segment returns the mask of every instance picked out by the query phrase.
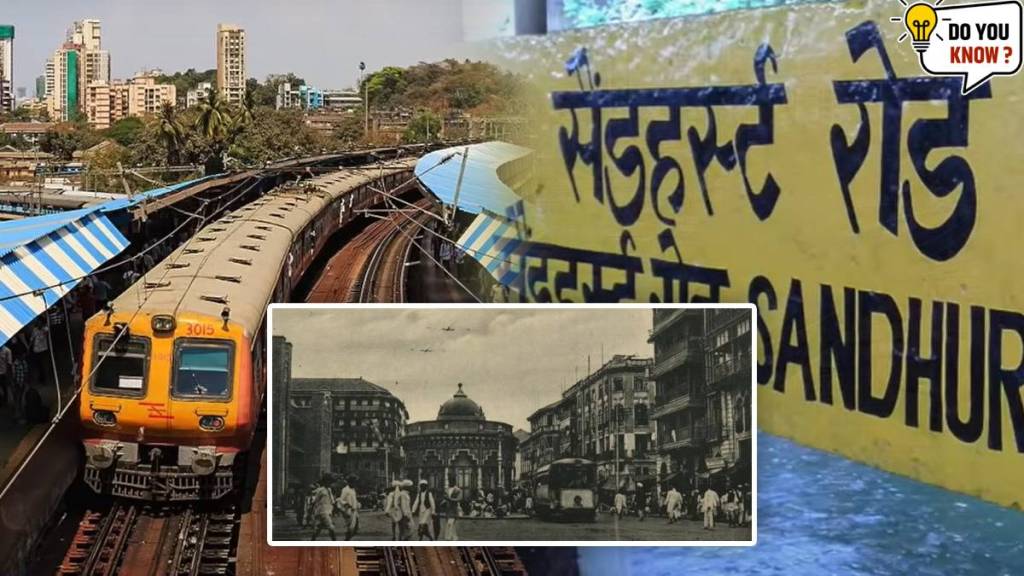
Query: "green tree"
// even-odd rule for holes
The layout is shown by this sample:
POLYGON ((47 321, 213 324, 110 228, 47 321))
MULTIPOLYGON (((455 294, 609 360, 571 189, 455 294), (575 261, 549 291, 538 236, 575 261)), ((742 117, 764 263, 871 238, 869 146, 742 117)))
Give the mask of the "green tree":
POLYGON ((280 84, 289 83, 294 89, 301 85, 306 84, 305 79, 292 73, 287 74, 278 74, 270 75, 261 83, 255 79, 249 79, 247 82, 247 94, 252 94, 255 106, 276 107, 277 96, 280 84))
POLYGON ((345 116, 336 127, 332 135, 334 139, 340 143, 342 147, 347 148, 362 141, 365 137, 365 123, 363 110, 359 109, 353 113, 345 116))
POLYGON ((180 164, 181 154, 185 139, 184 129, 178 119, 174 105, 166 102, 162 105, 158 120, 159 124, 159 132, 167 153, 166 157, 167 165, 174 166, 180 164))
POLYGON ((117 142, 123 146, 133 146, 144 129, 144 123, 140 118, 128 117, 117 122, 104 132, 105 136, 117 142))
POLYGON ((200 83, 207 82, 215 85, 216 79, 216 69, 212 69, 203 71, 198 71, 193 68, 183 72, 177 72, 171 75, 162 75, 157 77, 158 83, 175 85, 179 103, 183 105, 187 97, 187 91, 196 88, 200 83))
POLYGON ((68 122, 56 125, 44 134, 40 140, 40 147, 42 151, 50 153, 63 160, 71 160, 75 151, 85 150, 99 143, 103 138, 85 122, 68 122))
POLYGON ((83 159, 86 166, 85 178, 89 188, 98 191, 120 193, 124 192, 123 184, 119 173, 120 169, 129 164, 130 156, 128 149, 118 144, 102 146, 97 150, 86 155, 83 159))
POLYGON ((207 174, 222 172, 224 168, 224 155, 230 144, 230 138, 236 134, 232 132, 233 119, 231 107, 228 102, 222 99, 218 91, 214 90, 209 93, 206 99, 199 105, 199 115, 196 120, 195 127, 206 141, 208 152, 204 161, 207 174))
POLYGON ((395 97, 401 94, 406 86, 404 80, 405 69, 396 67, 386 67, 380 71, 372 73, 365 77, 360 87, 360 92, 366 92, 371 106, 376 107, 389 107, 394 103, 395 97))
POLYGON ((333 146, 326 136, 305 125, 303 112, 295 109, 277 110, 263 107, 256 109, 251 122, 234 140, 230 149, 230 155, 244 164, 252 165, 281 159, 287 157, 319 154, 333 146))
POLYGON ((430 142, 438 138, 441 126, 441 119, 434 114, 428 111, 423 111, 414 118, 409 124, 403 137, 404 142, 409 143, 419 143, 430 142))

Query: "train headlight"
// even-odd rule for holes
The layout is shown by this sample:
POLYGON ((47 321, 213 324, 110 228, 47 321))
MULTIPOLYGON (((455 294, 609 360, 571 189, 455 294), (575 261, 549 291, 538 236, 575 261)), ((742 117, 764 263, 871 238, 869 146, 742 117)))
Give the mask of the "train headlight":
POLYGON ((212 431, 219 431, 223 429, 225 425, 225 421, 223 417, 219 416, 202 416, 199 420, 199 425, 203 430, 212 431))
POLYGON ((198 475, 207 475, 211 474, 216 470, 217 464, 217 455, 213 450, 207 449, 199 449, 194 452, 191 468, 198 475))
POLYGON ((117 425, 117 418, 114 412, 105 410, 94 410, 92 416, 93 420, 97 425, 105 427, 113 427, 117 425))
POLYGON ((174 317, 169 315, 157 315, 152 318, 151 325, 154 333, 165 333, 174 331, 176 325, 174 317))
POLYGON ((113 465, 118 452, 105 444, 100 446, 87 446, 87 458, 89 463, 97 469, 105 470, 113 465))

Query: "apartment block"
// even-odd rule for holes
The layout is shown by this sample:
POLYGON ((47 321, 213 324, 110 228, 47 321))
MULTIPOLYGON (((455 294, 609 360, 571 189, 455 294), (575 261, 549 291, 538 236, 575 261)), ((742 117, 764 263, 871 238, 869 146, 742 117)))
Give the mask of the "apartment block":
POLYGON ((233 25, 219 24, 217 34, 217 87, 222 97, 231 103, 240 104, 244 101, 246 89, 246 37, 244 29, 233 25))
POLYGON ((14 61, 13 56, 15 32, 14 26, 8 25, 0 25, 0 112, 11 112, 15 107, 14 82, 14 61))
POLYGON ((110 84, 103 82, 91 82, 86 86, 84 96, 84 110, 86 118, 90 125, 97 129, 104 129, 109 128, 112 122, 112 117, 111 94, 112 88, 110 84))

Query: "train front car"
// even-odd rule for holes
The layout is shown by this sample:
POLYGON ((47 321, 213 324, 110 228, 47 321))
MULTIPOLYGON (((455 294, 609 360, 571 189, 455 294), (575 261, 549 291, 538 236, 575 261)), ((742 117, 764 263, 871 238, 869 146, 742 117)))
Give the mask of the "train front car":
POLYGON ((83 383, 80 413, 84 428, 83 441, 86 453, 84 480, 97 493, 144 500, 186 501, 219 499, 231 492, 239 475, 237 470, 250 444, 261 399, 254 397, 250 339, 241 327, 226 318, 189 314, 138 314, 129 311, 98 315, 87 323, 83 374, 92 375, 83 383))

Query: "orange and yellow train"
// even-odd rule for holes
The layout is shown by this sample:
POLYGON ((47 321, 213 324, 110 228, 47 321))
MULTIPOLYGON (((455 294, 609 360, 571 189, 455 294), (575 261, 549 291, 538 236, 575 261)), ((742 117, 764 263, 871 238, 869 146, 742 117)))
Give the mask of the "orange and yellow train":
POLYGON ((98 493, 143 500, 185 501, 219 499, 238 487, 240 472, 261 416, 266 380, 265 310, 269 303, 286 301, 329 237, 360 210, 384 200, 380 190, 391 190, 412 177, 413 159, 362 168, 348 168, 312 179, 303 185, 279 188, 202 229, 113 302, 111 308, 91 318, 86 324, 80 414, 86 458, 84 481, 98 493))

